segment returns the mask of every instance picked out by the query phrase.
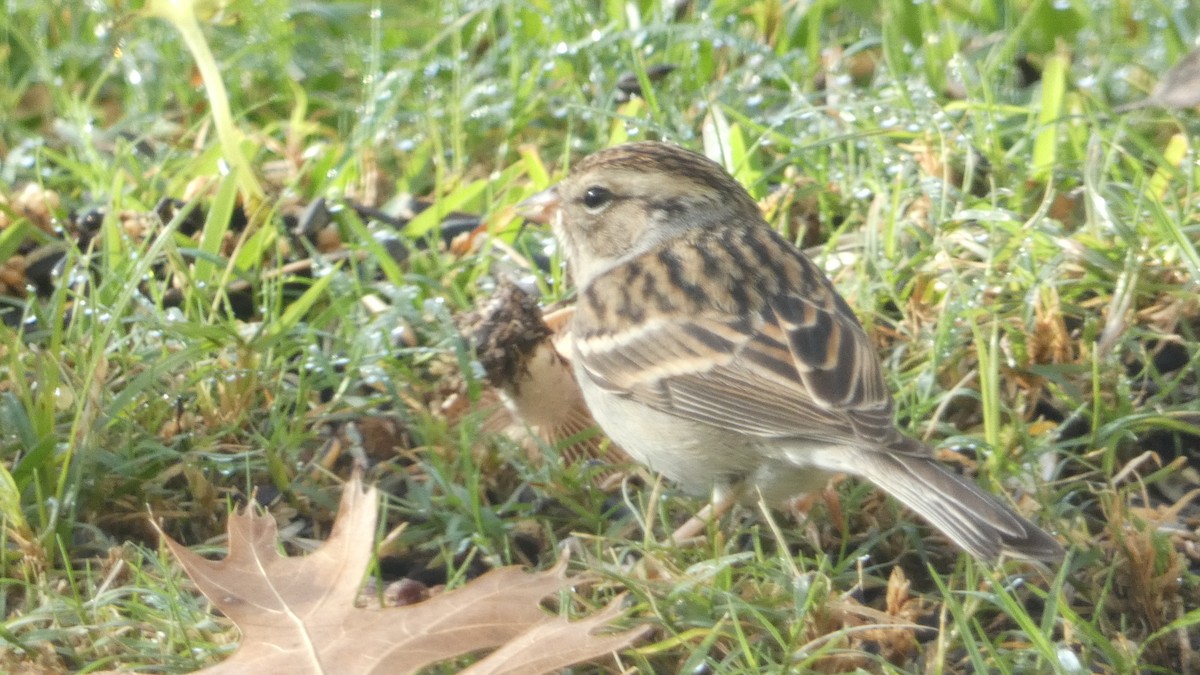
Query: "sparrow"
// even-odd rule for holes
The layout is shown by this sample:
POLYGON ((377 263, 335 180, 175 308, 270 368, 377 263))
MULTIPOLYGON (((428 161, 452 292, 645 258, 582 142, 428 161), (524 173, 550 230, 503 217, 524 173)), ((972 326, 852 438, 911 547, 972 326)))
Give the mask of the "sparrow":
POLYGON ((597 152, 576 163, 564 180, 517 206, 525 220, 551 226, 578 292, 567 356, 585 401, 602 430, 636 460, 693 492, 712 494, 715 505, 760 499, 776 506, 825 485, 834 474, 864 478, 893 496, 979 560, 995 561, 1004 556, 1035 560, 1059 560, 1064 550, 1053 537, 974 484, 940 465, 930 447, 899 432, 893 420, 893 405, 878 357, 856 316, 825 275, 810 259, 768 225, 750 194, 716 162, 680 147, 660 142, 636 142, 597 152))

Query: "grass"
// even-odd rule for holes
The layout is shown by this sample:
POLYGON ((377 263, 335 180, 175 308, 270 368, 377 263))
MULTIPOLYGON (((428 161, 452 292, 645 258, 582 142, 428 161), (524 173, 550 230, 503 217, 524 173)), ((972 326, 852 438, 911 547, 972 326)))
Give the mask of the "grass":
POLYGON ((327 455, 333 437, 370 455, 373 476, 388 491, 388 521, 410 523, 380 560, 384 573, 457 583, 488 567, 515 561, 545 567, 572 535, 586 564, 631 593, 630 619, 659 626, 652 640, 621 659, 642 672, 867 671, 886 672, 1183 672, 1200 667, 1196 486, 1198 371, 1196 113, 1111 110, 1142 95, 1200 37, 1200 11, 1185 4, 1053 3, 1043 0, 692 3, 491 1, 480 3, 236 3, 201 17, 186 45, 175 26, 127 4, 60 5, 11 0, 0 23, 5 67, 0 78, 0 268, 29 274, 40 256, 65 251, 64 263, 37 294, 0 274, 0 503, 3 522, 0 668, 7 672, 122 669, 184 672, 217 662, 237 635, 209 611, 153 538, 147 512, 180 541, 218 552, 227 508, 257 495, 287 526, 293 552, 326 535, 345 462, 327 455), (765 206, 771 223, 814 251, 878 342, 905 430, 929 440, 1073 545, 1067 564, 1047 579, 1016 566, 992 571, 958 554, 868 487, 847 482, 816 499, 806 520, 746 513, 711 528, 706 546, 677 550, 655 546, 664 528, 700 506, 663 485, 607 494, 595 488, 594 468, 533 459, 509 439, 485 432, 480 379, 452 317, 484 300, 499 276, 517 276, 542 289, 547 303, 571 296, 558 266, 528 270, 505 251, 552 255, 548 233, 518 227, 507 209, 588 151, 633 138, 663 138, 714 151, 765 206), (318 257, 314 240, 290 234, 300 210, 323 196, 345 258, 318 257), (436 230, 450 211, 484 214, 488 232, 472 250, 440 246, 436 230), (403 227, 356 215, 345 199, 395 210, 409 193, 435 204, 403 227), (195 228, 185 212, 162 223, 146 216, 164 196, 196 202, 195 228), (405 430, 380 442, 361 430, 383 415, 405 430), (926 628, 881 629, 863 606, 926 628), (616 84, 624 73, 650 89, 623 103, 616 84), (317 256, 312 275, 280 273, 283 263, 317 256), (408 257, 391 258, 385 238, 404 241, 408 257), (213 93, 216 76, 226 87, 228 118, 213 93), (679 66, 651 86, 653 66, 679 66), (229 289, 249 281, 250 297, 229 289))

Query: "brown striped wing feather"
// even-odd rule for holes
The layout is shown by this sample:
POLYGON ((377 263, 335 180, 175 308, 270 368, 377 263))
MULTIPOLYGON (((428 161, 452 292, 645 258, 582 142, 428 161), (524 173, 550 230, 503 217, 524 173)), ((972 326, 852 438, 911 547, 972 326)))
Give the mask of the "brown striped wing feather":
MULTIPOLYGON (((672 282, 685 288, 704 273, 704 264, 715 254, 704 237, 723 236, 723 254, 733 257, 734 280, 718 298, 694 292, 646 312, 636 325, 624 331, 598 330, 576 336, 578 355, 587 374, 603 388, 681 417, 764 438, 799 438, 852 445, 889 445, 901 438, 893 427, 891 402, 875 352, 856 318, 815 265, 787 243, 767 241, 778 236, 765 227, 747 230, 703 233, 689 243, 705 250, 692 256, 676 242, 670 249, 645 254, 673 260, 665 265, 629 263, 595 280, 593 284, 619 284, 629 302, 637 302, 637 288, 663 288, 667 280, 646 278, 656 273, 673 275, 672 282), (787 254, 769 259, 754 254, 768 246, 787 254)), ((578 312, 591 313, 589 326, 616 326, 621 322, 605 319, 604 314, 621 314, 623 307, 589 304, 589 297, 617 297, 599 289, 582 295, 578 312)))

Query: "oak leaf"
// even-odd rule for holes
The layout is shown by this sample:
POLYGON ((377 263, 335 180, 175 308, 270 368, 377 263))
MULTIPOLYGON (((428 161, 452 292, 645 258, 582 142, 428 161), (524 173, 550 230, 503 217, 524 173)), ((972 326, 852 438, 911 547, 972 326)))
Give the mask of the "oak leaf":
POLYGON ((565 574, 565 561, 545 572, 530 574, 515 566, 494 569, 462 587, 404 607, 360 609, 353 606, 364 573, 370 561, 377 516, 377 494, 375 488, 363 489, 357 474, 345 486, 338 515, 328 540, 314 552, 304 557, 284 557, 277 551, 275 520, 250 509, 229 516, 229 555, 222 561, 207 560, 163 534, 164 541, 202 593, 242 630, 242 644, 232 656, 204 673, 407 673, 450 658, 501 647, 469 668, 472 673, 543 673, 593 659, 626 647, 645 632, 645 627, 616 633, 594 635, 619 614, 618 600, 588 618, 576 621, 550 615, 539 605, 543 599, 580 581, 565 574))

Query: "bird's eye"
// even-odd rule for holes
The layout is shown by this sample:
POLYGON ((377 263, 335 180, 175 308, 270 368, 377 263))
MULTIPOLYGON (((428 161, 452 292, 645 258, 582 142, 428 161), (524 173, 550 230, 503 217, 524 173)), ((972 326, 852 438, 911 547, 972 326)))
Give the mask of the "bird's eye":
POLYGON ((583 202, 586 207, 593 210, 601 208, 613 200, 613 193, 604 187, 596 186, 591 186, 585 192, 583 198, 583 202))

